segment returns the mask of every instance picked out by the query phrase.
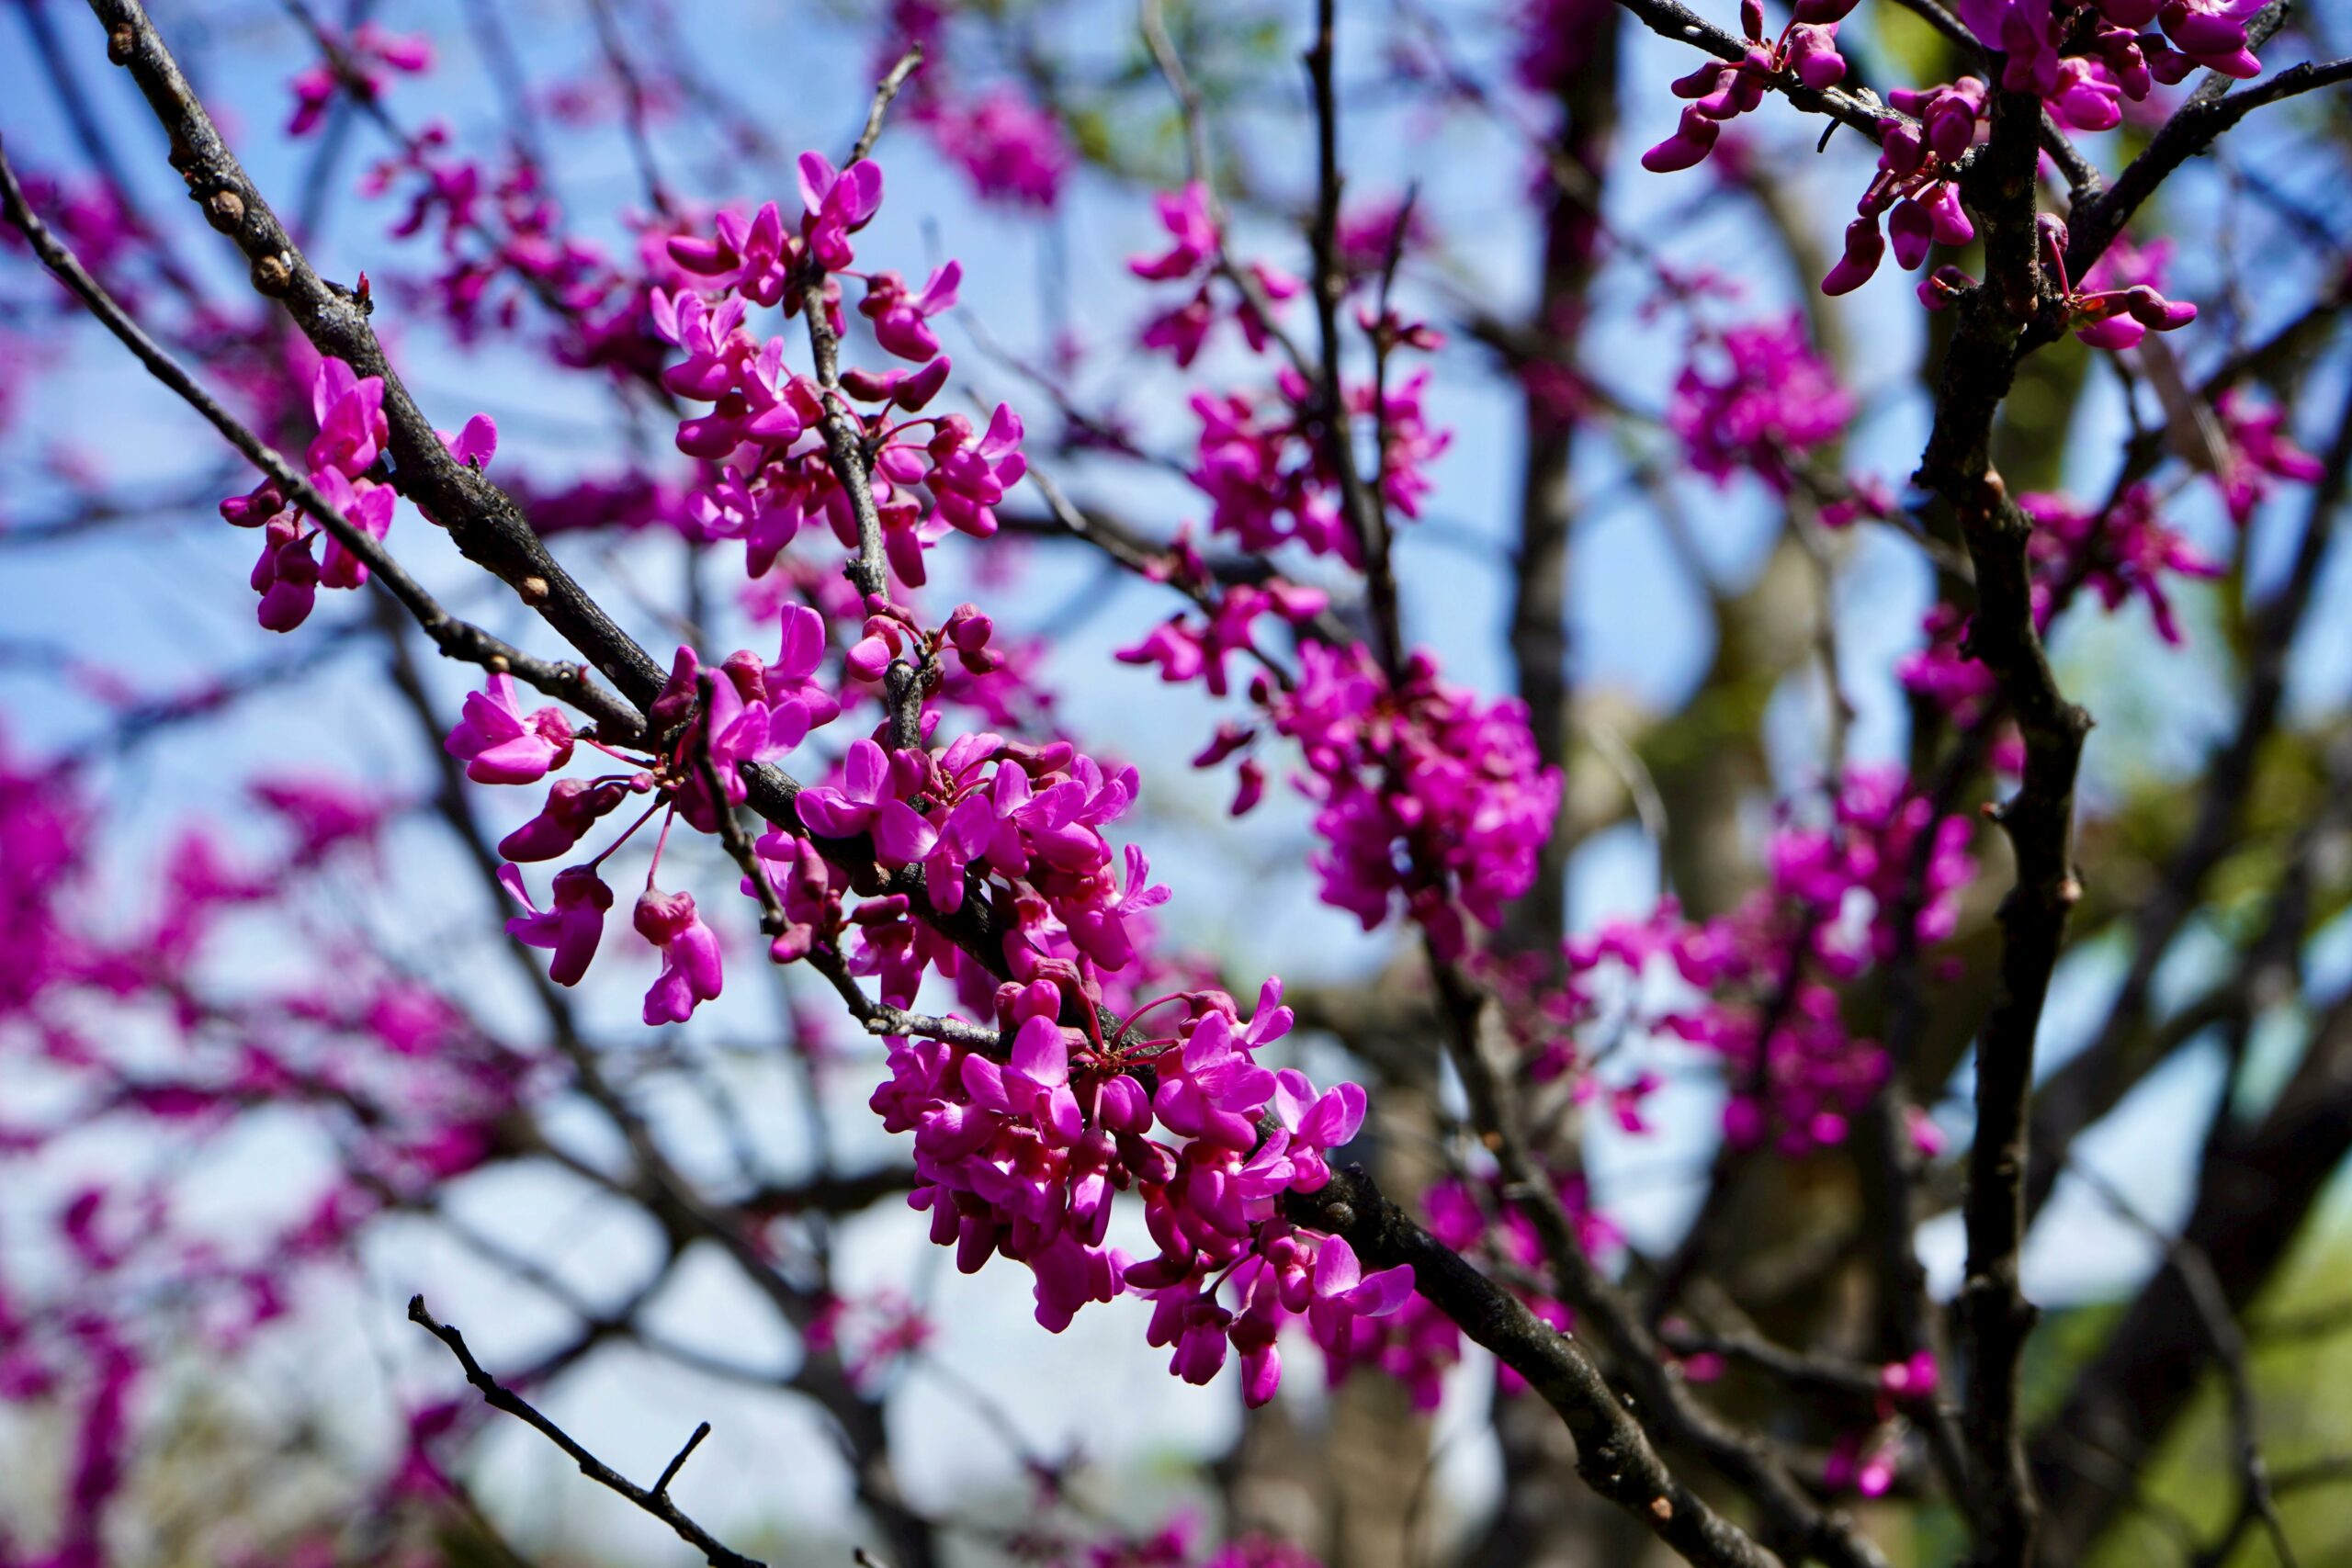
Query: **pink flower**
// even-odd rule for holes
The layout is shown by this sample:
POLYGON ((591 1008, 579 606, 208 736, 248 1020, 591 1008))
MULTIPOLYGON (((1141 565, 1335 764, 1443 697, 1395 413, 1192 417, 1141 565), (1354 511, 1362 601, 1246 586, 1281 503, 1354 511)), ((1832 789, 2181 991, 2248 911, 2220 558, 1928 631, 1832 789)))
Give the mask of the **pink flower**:
POLYGON ((1135 956, 1136 948, 1125 922, 1167 901, 1171 893, 1166 886, 1150 884, 1148 863, 1140 846, 1130 842, 1125 849, 1126 881, 1125 890, 1113 890, 1105 885, 1093 902, 1069 911, 1064 918, 1072 942, 1106 970, 1123 969, 1135 956))
POLYGON ((538 709, 526 718, 519 708, 516 687, 511 674, 492 674, 484 691, 467 695, 460 722, 445 739, 445 750, 467 762, 467 776, 476 783, 514 784, 532 783, 568 762, 574 744, 571 729, 560 710, 551 705, 538 709))
POLYGON ((594 783, 575 778, 556 781, 540 813, 504 837, 497 847, 502 857, 512 862, 542 862, 564 854, 579 842, 594 822, 614 809, 629 793, 629 784, 616 780, 594 783))
POLYGON ((788 753, 808 734, 808 716, 797 699, 787 695, 770 701, 746 701, 736 680, 728 671, 707 677, 707 706, 702 720, 711 763, 729 804, 741 804, 748 792, 741 773, 742 766, 774 761, 788 753))
POLYGON ((807 714, 808 728, 820 728, 839 716, 842 708, 838 698, 813 679, 826 652, 826 629, 823 615, 805 604, 786 605, 781 617, 781 642, 777 659, 766 667, 765 678, 770 702, 794 702, 807 714))
POLYGON ((548 976, 559 985, 573 986, 583 976, 599 945, 605 914, 614 902, 614 895, 588 865, 572 866, 560 873, 554 882, 554 900, 550 908, 542 912, 530 899, 518 867, 511 864, 500 867, 499 882, 527 911, 506 921, 508 933, 530 947, 554 950, 548 976))
POLYGON ((970 104, 946 102, 930 111, 929 129, 943 152, 964 165, 980 197, 1035 208, 1052 208, 1076 159, 1057 118, 1001 85, 970 104))
MULTIPOLYGON (((827 861, 808 840, 773 829, 758 839, 754 847, 771 888, 776 893, 785 911, 786 927, 771 940, 770 953, 775 963, 791 963, 804 957, 818 941, 834 939, 842 922, 841 893, 847 887, 847 874, 827 861)), ((757 897, 757 888, 748 876, 740 884, 744 896, 757 897)))
MULTIPOLYGON (((380 542, 389 532, 397 494, 388 486, 363 481, 356 487, 339 471, 330 468, 315 476, 322 496, 359 532, 380 542)), ((341 540, 330 535, 326 539, 324 558, 318 581, 322 586, 353 590, 367 583, 369 570, 361 559, 345 548, 341 540)))
POLYGON ((699 917, 691 893, 667 894, 649 886, 637 902, 633 916, 634 928, 648 942, 663 950, 663 967, 645 996, 641 1016, 647 1025, 686 1021, 700 1002, 716 998, 722 988, 721 955, 715 933, 699 917))
MULTIPOLYGON (((748 221, 737 209, 722 209, 713 216, 716 238, 707 239, 693 235, 673 235, 665 242, 669 258, 687 271, 710 279, 713 285, 735 288, 753 302, 772 306, 780 301, 799 242, 786 238, 778 205, 769 200, 748 221)), ((681 342, 664 331, 666 341, 681 342)), ((676 308, 683 313, 683 299, 676 308)))
POLYGON ((885 271, 869 276, 865 298, 860 302, 859 310, 873 321, 876 342, 888 353, 921 364, 939 355, 941 346, 925 319, 955 306, 962 271, 959 264, 951 260, 933 273, 920 295, 909 292, 898 272, 885 271))
POLYGON ((2224 389, 2213 405, 2222 439, 2224 461, 2214 476, 2233 521, 2243 528, 2269 493, 2273 477, 2296 483, 2314 483, 2324 472, 2319 461, 2295 446, 2285 433, 2286 412, 2279 408, 2256 409, 2239 388, 2224 389))
POLYGON ((282 518, 267 524, 263 549, 251 576, 251 585, 261 596, 256 616, 262 627, 280 633, 290 632, 304 622, 313 608, 321 571, 311 553, 316 533, 298 535, 296 522, 282 518))
POLYGON ((371 467, 389 438, 389 423, 382 408, 384 386, 381 377, 357 378, 350 366, 337 357, 322 358, 312 377, 311 400, 320 431, 307 451, 307 463, 313 473, 331 468, 356 479, 371 467))
POLYGON ((336 44, 345 69, 323 60, 305 69, 290 80, 298 102, 285 131, 290 137, 302 138, 319 124, 337 92, 348 86, 356 98, 371 103, 381 90, 382 73, 387 69, 413 74, 428 70, 432 58, 429 41, 421 35, 397 35, 368 22, 364 22, 336 44))
POLYGON ((862 160, 841 172, 823 154, 811 152, 801 154, 797 162, 799 187, 808 215, 803 221, 803 236, 816 260, 830 271, 848 267, 854 259, 847 236, 865 227, 878 209, 882 195, 882 171, 872 161, 862 160))
POLYGON ((1187 184, 1180 193, 1162 193, 1154 197, 1155 210, 1171 240, 1170 247, 1157 257, 1132 257, 1127 265, 1136 277, 1158 281, 1188 277, 1204 269, 1219 253, 1220 240, 1209 211, 1206 187, 1197 181, 1187 184))
POLYGON ((940 515, 958 529, 978 539, 992 536, 998 525, 992 509, 1026 472, 1026 462, 1019 449, 1023 434, 1023 422, 1009 405, 999 404, 985 434, 976 441, 971 437, 969 424, 959 416, 946 418, 929 446, 931 468, 922 476, 935 496, 940 515))
MULTIPOLYGON (((2040 577, 2076 571, 2110 611, 2135 596, 2145 599, 2160 637, 2172 645, 2182 641, 2166 589, 2167 575, 2213 579, 2222 574, 2222 565, 2201 553, 2160 517, 2154 494, 2145 483, 2129 488, 2110 511, 2101 515, 2075 506, 2058 494, 2020 495, 2018 502, 2037 525, 2030 549, 2040 577)), ((2046 587, 2037 583, 2036 622, 2045 621, 2050 614, 2046 587)))
MULTIPOLYGON (((2247 25, 2263 7, 2263 0, 2164 0, 2157 9, 2157 18, 2177 50, 2189 61, 2239 80, 2250 79, 2259 73, 2260 65, 2248 48, 2247 25)), ((2176 82, 2187 73, 2167 74, 2165 66, 2159 65, 2159 79, 2176 82)))
POLYGON ((1681 437, 1693 468, 1723 484, 1742 468, 1752 470, 1777 492, 1786 494, 1794 485, 1794 469, 1814 449, 1837 438, 1854 412, 1854 400, 1838 384, 1829 365, 1811 350, 1803 315, 1792 310, 1781 319, 1737 326, 1700 341, 1676 384, 1667 415, 1668 426, 1681 437))
POLYGON ((1299 1191, 1314 1191, 1328 1184, 1330 1171, 1320 1156, 1351 1142, 1361 1127, 1369 1104, 1363 1089, 1354 1083, 1341 1083, 1317 1097, 1306 1075, 1290 1068, 1278 1073, 1273 1102, 1275 1115, 1290 1135, 1291 1187, 1299 1191))
POLYGON ((1397 1311, 1411 1295, 1414 1286, 1413 1269, 1406 1264, 1364 1276, 1352 1246, 1342 1236, 1332 1235, 1320 1242, 1314 1269, 1309 1320, 1319 1341, 1340 1340, 1351 1332, 1353 1316, 1384 1316, 1397 1311))
POLYGON ((487 468, 497 449, 498 434, 494 420, 488 413, 478 413, 469 417, 456 437, 436 430, 436 434, 457 462, 479 471, 487 468))
POLYGON ((974 1105, 1029 1122, 1051 1146, 1067 1147, 1077 1143, 1084 1131, 1084 1120, 1070 1087, 1068 1037, 1052 1017, 1041 1015, 1027 1019, 1016 1032, 1007 1062, 1002 1066, 978 1054, 965 1055, 960 1076, 974 1105))
POLYGON ((1158 1116, 1172 1130, 1245 1150, 1256 1143, 1255 1117, 1278 1087, 1274 1074, 1257 1065, 1238 1046, 1233 1019, 1222 1010, 1210 1010, 1193 1027, 1180 1058, 1171 1070, 1164 1069, 1153 1102, 1158 1116))
POLYGON ((894 793, 889 755, 874 739, 862 739, 853 743, 845 758, 842 785, 805 787, 795 801, 803 822, 813 834, 838 840, 870 830, 877 855, 891 863, 911 863, 928 855, 936 839, 936 830, 894 793))
POLYGON ((2067 226, 2053 215, 2042 214, 2036 220, 2043 265, 2052 272, 2064 294, 2076 337, 2089 346, 2113 350, 2133 347, 2151 331, 2174 331, 2196 320, 2195 304, 2166 299, 2160 291, 2170 246, 2159 243, 2141 249, 2119 239, 2087 273, 2078 288, 2068 282, 2064 260, 2068 239, 2067 226))

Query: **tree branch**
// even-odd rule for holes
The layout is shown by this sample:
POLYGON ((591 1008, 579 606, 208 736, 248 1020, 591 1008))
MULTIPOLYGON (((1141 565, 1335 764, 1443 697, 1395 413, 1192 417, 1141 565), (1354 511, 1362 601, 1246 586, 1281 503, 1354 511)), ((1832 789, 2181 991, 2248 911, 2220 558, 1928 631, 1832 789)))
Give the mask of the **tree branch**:
POLYGON ((492 1407, 517 1417, 545 1436, 576 1463, 582 1473, 665 1525, 702 1553, 712 1568, 765 1568, 763 1562, 729 1550, 670 1499, 666 1488, 679 1467, 710 1428, 705 1422, 650 1491, 636 1485, 571 1437, 561 1427, 503 1385, 479 1364, 458 1328, 437 1322, 428 1312, 422 1295, 415 1295, 409 1303, 408 1317, 439 1339, 457 1359, 468 1381, 492 1407))

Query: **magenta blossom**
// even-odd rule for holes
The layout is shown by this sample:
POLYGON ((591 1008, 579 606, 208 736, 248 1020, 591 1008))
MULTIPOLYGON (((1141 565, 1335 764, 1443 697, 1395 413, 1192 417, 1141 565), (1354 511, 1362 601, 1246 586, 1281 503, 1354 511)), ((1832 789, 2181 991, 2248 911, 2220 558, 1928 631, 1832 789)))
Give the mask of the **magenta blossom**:
POLYGON ((503 672, 491 675, 484 691, 467 695, 460 722, 446 738, 445 750, 467 762, 467 776, 476 783, 514 784, 533 783, 569 761, 573 747, 572 729, 560 709, 551 705, 539 708, 526 718, 519 706, 514 677, 503 672))
POLYGON ((814 786, 802 790, 795 801, 804 824, 815 834, 838 840, 870 830, 878 856, 895 864, 921 861, 933 848, 937 831, 894 792, 890 756, 872 739, 860 739, 848 749, 841 786, 814 786))
POLYGON ((307 464, 313 472, 332 468, 356 479, 373 465, 389 438, 389 423, 383 411, 384 383, 379 376, 358 378, 346 362, 332 357, 322 360, 312 377, 311 400, 320 431, 307 450, 307 464))
POLYGON ((799 188, 808 214, 803 222, 803 235, 815 259, 830 271, 849 267, 854 258, 847 237, 869 222, 881 203, 883 178, 879 166, 865 159, 840 172, 822 153, 804 152, 797 161, 799 188))
POLYGON ((806 735, 809 727, 808 711, 797 698, 786 695, 765 701, 746 699, 730 670, 707 677, 708 695, 702 722, 710 761, 729 803, 741 805, 748 790, 740 772, 743 766, 775 761, 787 754, 806 735))
POLYGON ((943 152, 963 164, 980 197, 1046 209, 1057 205, 1063 184, 1078 159, 1055 116, 1003 86, 968 103, 946 102, 930 111, 928 127, 943 152))
POLYGON ((642 1021, 649 1025, 686 1021, 700 1002, 716 998, 722 989, 721 956, 716 935, 699 917, 691 893, 663 893, 650 886, 638 900, 633 916, 634 928, 648 942, 663 950, 662 970, 644 997, 642 1021))
POLYGON ((1319 1243, 1313 1276, 1309 1318, 1318 1338, 1336 1338, 1345 1333, 1351 1315, 1384 1316, 1399 1309, 1413 1291, 1413 1269, 1407 1264, 1365 1275, 1353 1248, 1343 1236, 1332 1235, 1319 1243))
POLYGON ((896 271, 883 271, 868 276, 866 296, 859 304, 859 312, 873 321, 876 342, 888 353, 921 364, 939 355, 941 347, 926 319, 955 306, 961 276, 960 264, 951 260, 933 272, 920 293, 911 292, 896 271))
POLYGON ((2212 408, 2221 431, 2224 460, 2213 475, 2233 522, 2244 527, 2270 491, 2273 479, 2305 484, 2318 481, 2324 470, 2318 460, 2297 446, 2285 433, 2286 411, 2278 407, 2257 408, 2241 389, 2233 386, 2217 398, 2212 408))
POLYGON ((1157 256, 1130 258, 1129 270, 1139 278, 1160 281, 1189 277, 1204 270, 1219 253, 1220 240, 1209 209, 1206 186, 1196 181, 1187 184, 1180 193, 1161 193, 1154 197, 1156 214, 1172 240, 1169 249, 1157 256))
POLYGON ((599 945, 605 913, 613 904, 614 895, 588 865, 571 866, 557 874, 552 906, 543 912, 530 899, 518 867, 511 864, 500 867, 499 882, 527 911, 506 921, 508 933, 529 947, 554 950, 548 976, 559 985, 573 986, 583 976, 599 945))
POLYGON ((381 91, 383 73, 388 70, 414 74, 429 69, 432 59, 430 43, 424 36, 393 34, 370 22, 363 22, 345 38, 334 42, 340 61, 322 60, 299 73, 290 83, 296 96, 296 108, 285 130, 288 136, 300 138, 317 127, 338 91, 348 90, 362 102, 373 102, 381 91))

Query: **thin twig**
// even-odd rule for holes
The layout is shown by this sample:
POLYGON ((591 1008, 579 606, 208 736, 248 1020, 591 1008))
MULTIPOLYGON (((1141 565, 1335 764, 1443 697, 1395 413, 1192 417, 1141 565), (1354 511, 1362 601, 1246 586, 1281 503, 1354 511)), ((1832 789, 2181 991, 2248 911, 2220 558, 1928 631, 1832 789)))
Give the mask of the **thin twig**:
POLYGON ((407 1316, 439 1339, 458 1359, 469 1383, 478 1390, 490 1406, 518 1418, 546 1437, 576 1463, 582 1473, 665 1525, 698 1551, 714 1568, 765 1568, 759 1561, 731 1551, 667 1497, 665 1486, 708 1428, 707 1422, 663 1473, 661 1483, 650 1491, 639 1487, 587 1450, 554 1421, 510 1390, 480 1365, 457 1328, 435 1320, 420 1294, 410 1301, 407 1316))

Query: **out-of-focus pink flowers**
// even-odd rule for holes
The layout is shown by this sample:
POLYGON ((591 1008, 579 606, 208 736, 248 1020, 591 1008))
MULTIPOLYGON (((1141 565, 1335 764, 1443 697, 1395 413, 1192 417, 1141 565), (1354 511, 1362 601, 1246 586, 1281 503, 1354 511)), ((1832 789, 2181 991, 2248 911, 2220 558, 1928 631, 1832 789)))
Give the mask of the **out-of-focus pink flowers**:
POLYGON ((1737 326, 1699 339, 1675 386, 1666 416, 1668 427, 1680 437, 1693 468, 1723 483, 1742 469, 1754 472, 1779 494, 1793 489, 1795 469, 1814 449, 1838 437, 1854 412, 1854 399, 1838 385, 1831 367, 1811 349, 1802 312, 1792 311, 1781 319, 1737 326))
POLYGON ((1877 1043, 1851 1035, 1840 1012, 1839 988, 1904 945, 1921 952, 1949 938, 1956 929, 1960 894, 1973 874, 1968 817, 1938 816, 1898 768, 1852 770, 1826 806, 1826 821, 1783 820, 1769 843, 1770 883, 1732 911, 1705 922, 1688 921, 1670 899, 1642 921, 1616 922, 1568 944, 1566 953, 1579 995, 1605 966, 1622 965, 1635 987, 1645 966, 1663 958, 1699 998, 1658 1006, 1635 997, 1641 1025, 1721 1058, 1732 1090, 1724 1113, 1724 1136, 1736 1146, 1771 1142, 1791 1156, 1844 1142, 1852 1118, 1884 1078, 1886 1060, 1877 1043), (1917 901, 1908 932, 1896 917, 1910 896, 1917 901), (1916 890, 1909 884, 1915 862, 1925 868, 1916 890))
POLYGON ((1157 255, 1131 257, 1127 266, 1136 276, 1148 280, 1164 281, 1193 277, 1209 266, 1221 251, 1221 242, 1209 209, 1206 187, 1195 180, 1175 193, 1160 193, 1153 197, 1155 210, 1170 241, 1167 248, 1157 255))
POLYGON ((1057 118, 1008 85, 1001 85, 968 100, 941 95, 918 116, 944 153, 963 166, 981 197, 1022 207, 1048 209, 1056 205, 1077 158, 1057 118))
POLYGON ((371 22, 363 22, 346 37, 338 38, 327 28, 327 46, 337 58, 323 59, 301 71, 290 82, 297 104, 286 129, 288 136, 302 137, 317 127, 339 91, 349 91, 359 102, 373 102, 381 92, 386 72, 419 74, 432 66, 431 44, 423 35, 394 34, 371 22))
POLYGON ((2273 479, 2301 484, 2316 482, 2324 472, 2318 460, 2296 446, 2285 433, 2286 411, 2278 407, 2257 408, 2242 389, 2233 387, 2216 398, 2213 410, 2222 438, 2222 460, 2213 476, 2233 523, 2245 527, 2270 491, 2273 479))
POLYGON ((2222 575, 2222 566, 2199 551, 2161 518, 2154 491, 2144 484, 2131 486, 2105 515, 2077 506, 2058 494, 2020 495, 2018 504, 2037 525, 2030 550, 2036 569, 2035 610, 2037 623, 2045 628, 2052 609, 2051 589, 2060 581, 2092 588, 2110 611, 2136 596, 2146 601, 2159 635, 2169 644, 2182 641, 2165 580, 2169 576, 2211 579, 2222 575))

